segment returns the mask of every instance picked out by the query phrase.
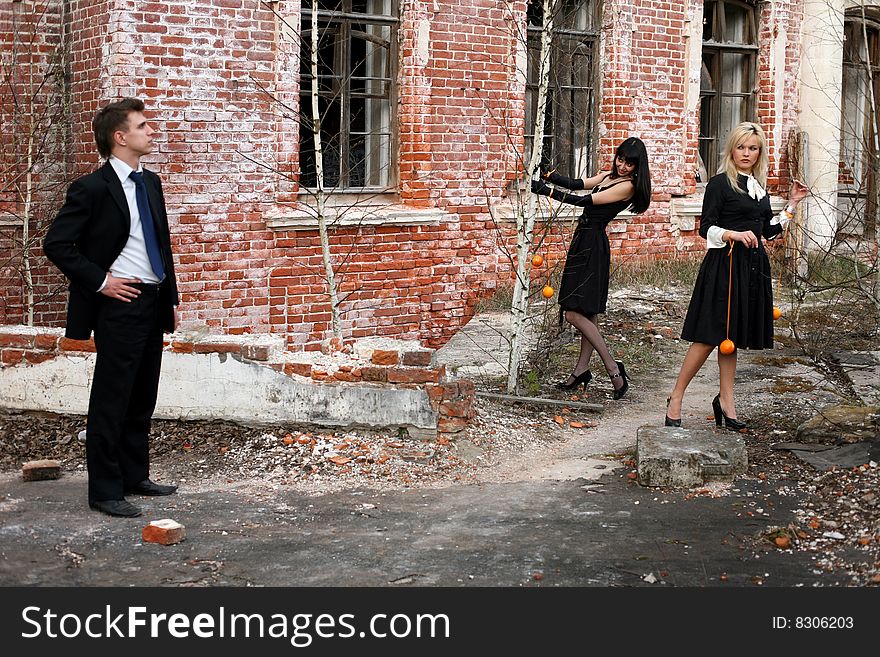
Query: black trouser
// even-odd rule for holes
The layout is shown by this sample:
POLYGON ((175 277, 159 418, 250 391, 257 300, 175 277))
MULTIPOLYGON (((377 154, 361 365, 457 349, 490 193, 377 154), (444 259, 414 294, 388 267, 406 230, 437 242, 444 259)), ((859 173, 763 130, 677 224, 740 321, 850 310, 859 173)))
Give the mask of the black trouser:
POLYGON ((90 500, 111 500, 123 498, 125 490, 149 477, 149 452, 148 441, 151 417, 156 404, 163 346, 163 333, 159 319, 158 286, 140 284, 141 294, 129 303, 102 296, 96 320, 94 336, 97 355, 89 402, 86 449, 89 479, 88 492, 90 500))

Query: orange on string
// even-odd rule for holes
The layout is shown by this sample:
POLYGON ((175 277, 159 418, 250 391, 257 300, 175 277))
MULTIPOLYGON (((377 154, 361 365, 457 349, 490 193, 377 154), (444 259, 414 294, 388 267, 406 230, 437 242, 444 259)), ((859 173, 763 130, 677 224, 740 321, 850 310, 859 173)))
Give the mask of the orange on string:
MULTIPOLYGON (((544 298, 549 299, 554 295, 555 291, 553 287, 548 282, 541 291, 544 298)), ((534 254, 531 260, 531 264, 535 267, 540 267, 544 261, 543 257, 539 254, 534 254)), ((551 218, 553 214, 553 208, 552 197, 548 196, 547 200, 549 207, 551 218)), ((540 195, 538 203, 540 206, 540 195)))
POLYGON ((732 256, 735 243, 732 239, 730 245, 730 249, 728 255, 730 261, 729 268, 729 277, 728 296, 727 313, 726 338, 719 346, 719 350, 721 354, 728 355, 732 354, 735 350, 735 344, 729 337, 729 331, 731 304, 732 292, 732 256))

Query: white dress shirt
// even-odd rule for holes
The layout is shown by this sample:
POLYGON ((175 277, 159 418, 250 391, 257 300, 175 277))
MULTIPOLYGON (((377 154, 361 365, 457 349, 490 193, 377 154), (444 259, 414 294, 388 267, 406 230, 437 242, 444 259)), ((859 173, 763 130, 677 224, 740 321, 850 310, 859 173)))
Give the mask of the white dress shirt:
MULTIPOLYGON (((146 283, 156 283, 160 282, 153 271, 148 256, 144 239, 142 226, 136 200, 136 187, 134 181, 128 176, 133 170, 128 164, 111 155, 109 162, 120 180, 127 202, 131 218, 129 237, 120 254, 111 266, 110 272, 114 277, 125 278, 135 278, 146 283)), ((102 290, 107 283, 106 279, 98 291, 102 290)), ((139 166, 138 171, 142 173, 143 169, 139 166)))

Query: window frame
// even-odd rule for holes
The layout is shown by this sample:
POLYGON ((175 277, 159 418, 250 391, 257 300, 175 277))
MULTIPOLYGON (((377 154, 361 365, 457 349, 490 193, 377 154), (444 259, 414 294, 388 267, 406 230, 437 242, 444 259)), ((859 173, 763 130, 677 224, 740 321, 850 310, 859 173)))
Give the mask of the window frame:
MULTIPOLYGON (((328 186, 326 166, 327 138, 322 130, 322 144, 325 154, 324 191, 337 196, 366 194, 372 197, 396 193, 398 182, 398 144, 399 136, 397 112, 400 65, 399 56, 400 0, 390 0, 390 14, 368 14, 352 11, 353 0, 339 0, 343 10, 318 9, 319 22, 338 23, 344 36, 339 42, 339 61, 343 62, 343 71, 333 70, 332 76, 322 76, 319 70, 319 96, 341 103, 340 131, 333 135, 340 145, 339 154, 340 174, 338 182, 328 186), (388 101, 389 111, 387 141, 387 180, 385 184, 350 185, 351 173, 350 149, 352 132, 352 100, 351 85, 353 66, 350 51, 353 35, 362 31, 354 29, 354 25, 377 25, 390 27, 387 77, 378 78, 388 85, 388 96, 379 96, 388 101), (335 80, 332 93, 326 95, 322 90, 321 80, 335 80), (343 101, 335 101, 338 98, 348 99, 343 101)), ((304 150, 303 141, 313 139, 311 129, 305 126, 311 124, 311 75, 304 70, 309 65, 304 58, 300 65, 299 163, 300 190, 304 192, 314 192, 317 186, 304 185, 303 152, 314 152, 313 145, 304 150)), ((312 8, 317 0, 303 0, 300 19, 300 39, 302 58, 309 57, 309 48, 305 47, 306 34, 311 33, 312 8)), ((364 138, 371 134, 387 137, 385 132, 362 132, 364 138)), ((366 90, 362 96, 370 97, 366 90)))
MULTIPOLYGON (((865 45, 871 64, 871 79, 864 68, 865 63, 847 60, 850 50, 846 41, 847 27, 852 25, 862 38, 862 17, 860 8, 846 12, 844 22, 844 45, 842 51, 842 63, 843 71, 841 93, 841 133, 840 160, 841 168, 837 185, 838 198, 846 199, 852 209, 861 201, 865 202, 863 212, 856 216, 848 215, 841 217, 845 221, 837 228, 840 235, 848 237, 860 237, 874 234, 877 221, 878 205, 878 171, 869 163, 880 155, 876 142, 880 135, 874 134, 870 114, 865 115, 865 123, 860 148, 864 180, 855 179, 855 172, 848 168, 845 159, 847 116, 847 68, 859 70, 862 75, 861 82, 866 85, 873 79, 872 93, 875 110, 880 110, 880 15, 866 14, 865 19, 870 43, 865 45), (861 233, 852 232, 853 219, 860 219, 861 233), (851 183, 841 179, 847 170, 853 178, 851 183)), ((867 104, 868 98, 866 94, 861 97, 867 104)))
MULTIPOLYGON (((596 111, 597 103, 596 95, 599 87, 597 56, 600 36, 598 28, 602 2, 596 0, 574 0, 586 5, 590 15, 590 26, 587 30, 568 27, 554 27, 551 60, 552 64, 548 90, 548 111, 545 118, 544 143, 542 151, 542 166, 556 167, 570 176, 586 175, 594 165, 597 157, 594 136, 598 120, 596 111), (588 75, 589 85, 561 84, 558 77, 560 54, 574 53, 574 49, 566 48, 562 41, 570 43, 579 41, 577 49, 587 44, 590 65, 588 75), (572 98, 571 107, 575 106, 574 98, 579 93, 588 95, 585 111, 588 126, 576 126, 573 120, 567 123, 564 130, 558 129, 561 122, 560 115, 565 107, 562 103, 554 103, 553 99, 567 95, 572 98), (558 142, 566 132, 570 149, 567 162, 561 162, 557 153, 565 147, 558 142), (583 132, 584 145, 577 149, 574 134, 578 130, 583 132), (575 155, 578 149, 584 154, 577 160, 575 155)), ((533 82, 529 77, 531 59, 538 60, 540 55, 540 26, 533 26, 530 21, 527 8, 526 25, 526 64, 524 145, 526 158, 531 151, 534 138, 534 121, 537 110, 536 103, 539 81, 533 82)))
POLYGON ((720 165, 722 145, 720 141, 723 98, 740 98, 745 100, 747 120, 755 121, 758 90, 758 77, 757 62, 759 51, 758 37, 759 33, 759 19, 756 4, 747 0, 707 0, 704 4, 704 26, 706 19, 706 6, 711 3, 714 7, 710 40, 703 38, 701 42, 701 71, 708 54, 712 59, 712 68, 709 72, 710 78, 715 81, 715 88, 710 90, 704 89, 701 80, 699 96, 698 133, 698 155, 705 167, 707 180, 712 177, 720 165), (746 55, 746 61, 743 71, 750 76, 750 90, 746 92, 725 91, 723 84, 722 62, 725 55, 746 55), (726 18, 725 5, 733 5, 746 10, 746 26, 753 43, 729 42, 717 39, 726 33, 726 18), (705 99, 711 99, 708 135, 703 134, 705 99))

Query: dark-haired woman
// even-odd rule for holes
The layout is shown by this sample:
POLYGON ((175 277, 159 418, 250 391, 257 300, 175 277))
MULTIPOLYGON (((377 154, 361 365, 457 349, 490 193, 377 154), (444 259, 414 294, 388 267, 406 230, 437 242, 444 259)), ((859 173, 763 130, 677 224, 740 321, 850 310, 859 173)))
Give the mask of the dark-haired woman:
POLYGON ((594 351, 599 355, 611 379, 614 399, 621 399, 628 390, 629 382, 623 363, 615 361, 598 329, 598 315, 606 310, 610 269, 610 247, 605 228, 620 212, 629 209, 636 213, 643 213, 650 204, 651 186, 647 154, 644 143, 639 138, 627 138, 616 150, 611 170, 586 179, 572 179, 551 171, 543 176, 554 188, 541 181, 532 181, 532 191, 558 201, 585 208, 568 250, 558 297, 562 315, 581 335, 579 359, 567 380, 556 384, 558 389, 571 390, 581 385, 585 388, 592 378, 589 363, 594 351), (584 195, 573 194, 560 190, 560 187, 575 191, 591 189, 591 193, 584 195))

